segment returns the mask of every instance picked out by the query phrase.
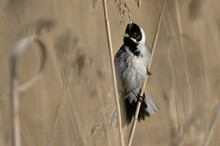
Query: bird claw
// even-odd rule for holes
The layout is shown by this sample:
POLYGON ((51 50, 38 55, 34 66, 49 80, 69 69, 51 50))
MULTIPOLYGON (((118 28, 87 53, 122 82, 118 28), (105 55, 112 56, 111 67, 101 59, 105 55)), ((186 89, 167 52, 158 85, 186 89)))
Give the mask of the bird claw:
POLYGON ((147 75, 152 75, 151 71, 148 69, 147 70, 147 75))
MULTIPOLYGON (((145 98, 145 94, 143 94, 143 96, 140 95, 140 93, 138 95, 134 93, 134 91, 131 92, 134 94, 139 102, 143 102, 145 98)), ((141 92, 141 91, 140 92, 141 92)))
POLYGON ((145 95, 141 96, 142 95, 138 94, 137 98, 139 102, 143 102, 145 97, 145 95))

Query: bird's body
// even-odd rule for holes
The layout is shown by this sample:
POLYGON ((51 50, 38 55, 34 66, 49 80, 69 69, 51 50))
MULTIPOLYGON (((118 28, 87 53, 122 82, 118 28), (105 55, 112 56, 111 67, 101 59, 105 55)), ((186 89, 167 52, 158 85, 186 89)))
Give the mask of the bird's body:
MULTIPOLYGON (((124 43, 116 54, 115 57, 115 68, 117 77, 119 94, 120 98, 123 98, 122 102, 124 102, 126 114, 126 122, 128 125, 131 121, 135 113, 138 99, 142 85, 147 73, 147 67, 149 63, 150 59, 150 52, 149 48, 145 45, 145 35, 143 29, 133 23, 128 25, 124 37, 124 43)), ((158 109, 148 94, 145 92, 144 96, 144 100, 141 105, 140 111, 138 117, 139 120, 144 120, 146 116, 150 116, 150 114, 155 113, 158 109)), ((111 124, 116 116, 113 114, 117 112, 113 112, 112 117, 109 119, 111 124)))

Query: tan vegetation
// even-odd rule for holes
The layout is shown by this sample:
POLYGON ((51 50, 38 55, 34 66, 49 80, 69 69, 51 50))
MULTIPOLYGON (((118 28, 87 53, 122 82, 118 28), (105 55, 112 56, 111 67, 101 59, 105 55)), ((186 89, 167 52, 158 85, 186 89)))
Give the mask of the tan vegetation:
MULTIPOLYGON (((92 1, 59 0, 7 1, 0 0, 0 7, 0 136, 0 146, 8 146, 12 144, 11 130, 10 93, 10 68, 9 60, 15 46, 21 38, 34 35, 45 36, 45 41, 49 47, 47 47, 47 60, 44 72, 31 88, 19 94, 20 108, 21 146, 77 146, 81 145, 102 146, 114 146, 119 145, 118 132, 117 128, 111 128, 107 125, 109 116, 115 106, 107 42, 104 21, 104 15, 101 1, 96 1, 94 12, 91 8, 92 1)), ((219 119, 220 97, 220 72, 219 63, 220 31, 219 0, 167 0, 160 32, 151 69, 152 75, 149 79, 146 89, 160 108, 159 112, 137 125, 132 144, 140 146, 162 146, 166 145, 175 146, 218 146, 220 142, 219 138, 220 132, 219 119)), ((108 5, 114 53, 121 46, 125 26, 131 19, 143 27, 147 36, 148 46, 151 46, 156 28, 160 10, 161 0, 141 0, 128 1, 126 6, 121 7, 126 10, 123 16, 114 0, 109 0, 108 5), (137 2, 141 2, 140 8, 137 7, 137 2)), ((40 52, 33 43, 19 61, 17 68, 17 76, 19 86, 34 76, 40 65, 40 52)), ((129 127, 124 129, 125 138, 127 142, 129 127)))

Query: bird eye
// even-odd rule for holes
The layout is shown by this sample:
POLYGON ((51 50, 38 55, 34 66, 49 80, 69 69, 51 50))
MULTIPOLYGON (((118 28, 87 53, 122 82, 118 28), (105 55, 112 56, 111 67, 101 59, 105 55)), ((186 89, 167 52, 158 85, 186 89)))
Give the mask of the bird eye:
POLYGON ((133 33, 132 36, 133 37, 137 37, 137 33, 133 33))

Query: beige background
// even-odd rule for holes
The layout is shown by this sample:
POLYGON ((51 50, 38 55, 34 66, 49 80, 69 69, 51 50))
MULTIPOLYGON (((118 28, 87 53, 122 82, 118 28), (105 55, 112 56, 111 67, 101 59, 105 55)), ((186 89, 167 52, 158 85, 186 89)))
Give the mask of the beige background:
MULTIPOLYGON (((101 1, 96 2, 94 14, 91 8, 92 0, 22 0, 18 1, 12 0, 0 0, 0 146, 11 146, 11 126, 9 88, 9 58, 19 39, 33 35, 46 35, 45 42, 49 44, 46 68, 40 79, 28 90, 19 94, 20 108, 22 146, 78 146, 82 145, 99 146, 114 146, 119 145, 118 136, 118 130, 107 126, 108 119, 114 106, 114 101, 104 19, 103 10, 101 1)), ((150 78, 146 89, 160 108, 159 112, 143 122, 138 123, 133 142, 134 146, 201 146, 206 144, 210 146, 220 146, 219 138, 220 132, 219 120, 220 94, 220 70, 219 66, 220 58, 220 13, 218 0, 167 0, 164 16, 151 70, 153 74, 150 78)), ((159 15, 161 0, 142 0, 141 8, 137 8, 135 1, 129 1, 128 5, 134 22, 138 23, 144 29, 147 36, 147 45, 151 46, 159 15)), ((19 83, 23 83, 33 77, 39 65, 39 52, 34 43, 19 62, 17 72, 19 83)), ((126 12, 124 16, 126 22, 120 25, 120 15, 113 0, 109 1, 108 6, 114 52, 115 53, 122 44, 123 34, 126 25, 129 21, 126 12)), ((124 131, 128 136, 128 127, 124 131)))

